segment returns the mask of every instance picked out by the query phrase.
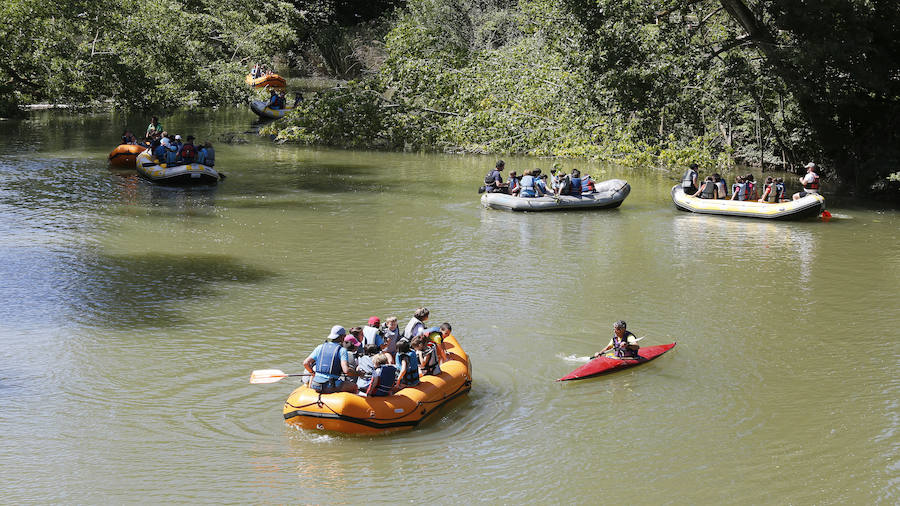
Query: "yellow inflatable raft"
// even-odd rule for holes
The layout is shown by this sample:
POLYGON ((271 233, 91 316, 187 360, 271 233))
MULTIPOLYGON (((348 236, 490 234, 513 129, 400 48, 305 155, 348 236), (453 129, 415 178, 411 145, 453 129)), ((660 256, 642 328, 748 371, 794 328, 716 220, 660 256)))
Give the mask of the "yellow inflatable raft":
POLYGON ((441 365, 441 373, 437 376, 423 376, 419 385, 401 390, 393 395, 385 397, 364 397, 356 394, 346 393, 319 394, 305 385, 292 392, 283 406, 286 423, 306 429, 341 432, 351 434, 378 434, 413 428, 436 410, 453 399, 466 394, 471 389, 471 363, 454 336, 450 335, 444 342, 448 360, 441 365))
POLYGON ((745 217, 778 220, 785 220, 800 219, 819 216, 823 212, 825 204, 824 197, 818 194, 810 194, 797 200, 775 203, 769 203, 754 201, 735 201, 723 199, 703 199, 684 194, 681 185, 675 185, 672 189, 672 196, 673 202, 677 209, 695 213, 745 217))
POLYGON ((250 104, 251 110, 262 118, 271 119, 277 119, 283 117, 293 110, 293 108, 277 109, 273 109, 267 105, 267 102, 261 101, 252 101, 250 104))
POLYGON ((260 88, 286 88, 286 80, 282 77, 276 74, 268 74, 254 79, 251 74, 247 74, 245 81, 249 86, 260 88))

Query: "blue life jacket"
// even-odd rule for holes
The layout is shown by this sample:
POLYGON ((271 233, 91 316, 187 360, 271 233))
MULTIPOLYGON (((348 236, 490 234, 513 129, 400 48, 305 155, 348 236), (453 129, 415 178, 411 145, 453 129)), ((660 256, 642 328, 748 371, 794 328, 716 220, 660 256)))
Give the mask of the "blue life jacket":
POLYGON ((170 144, 166 151, 166 163, 170 165, 176 164, 178 155, 178 148, 174 144, 170 144))
POLYGON ((537 178, 536 181, 535 186, 540 190, 543 195, 548 195, 546 194, 550 193, 545 182, 542 178, 537 178))
POLYGON ((165 162, 166 150, 167 150, 166 146, 160 144, 154 148, 153 153, 154 157, 161 163, 165 162))
POLYGON ((595 189, 593 184, 592 183, 592 179, 588 178, 583 178, 582 181, 581 185, 581 189, 582 193, 589 193, 594 191, 595 189))
POLYGON ((785 198, 785 185, 782 183, 776 183, 776 190, 775 190, 779 201, 785 198))
POLYGON ((571 182, 570 195, 575 196, 580 196, 582 191, 582 178, 578 177, 572 177, 571 182))
POLYGON ((323 344, 318 357, 316 361, 314 371, 320 374, 326 375, 333 379, 337 379, 343 371, 341 364, 340 351, 342 348, 341 344, 329 341, 323 344))
POLYGON ((396 353, 395 362, 399 368, 402 367, 401 356, 408 356, 407 370, 403 377, 402 382, 409 385, 414 385, 418 383, 419 379, 418 362, 418 358, 415 351, 412 350, 405 353, 396 353))
POLYGON ((521 178, 520 184, 520 197, 536 197, 537 195, 535 185, 535 178, 531 175, 526 175, 521 178))
POLYGON ((197 155, 197 163, 202 164, 204 164, 206 157, 207 152, 205 147, 202 147, 198 150, 197 155))
POLYGON ((373 378, 376 374, 379 378, 378 385, 372 395, 375 396, 389 396, 393 387, 396 382, 396 378, 399 371, 394 365, 387 364, 380 366, 373 374, 373 378))

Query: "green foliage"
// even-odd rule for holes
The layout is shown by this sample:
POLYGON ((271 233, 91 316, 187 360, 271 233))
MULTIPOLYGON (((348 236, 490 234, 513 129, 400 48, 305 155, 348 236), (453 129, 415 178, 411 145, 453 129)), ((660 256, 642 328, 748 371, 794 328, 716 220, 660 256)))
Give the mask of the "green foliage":
POLYGON ((646 139, 637 134, 640 126, 590 101, 588 73, 582 62, 586 59, 571 46, 580 34, 572 17, 548 0, 496 1, 460 1, 414 0, 400 13, 385 38, 386 56, 379 74, 319 96, 290 117, 273 124, 264 131, 286 141, 385 149, 434 149, 456 152, 495 153, 513 152, 542 156, 583 156, 636 165, 680 166, 695 160, 707 163, 730 163, 729 158, 719 159, 714 135, 698 135, 692 131, 681 138, 646 139))
POLYGON ((69 101, 82 103, 110 99, 122 105, 140 106, 152 104, 177 105, 195 102, 206 105, 243 101, 249 95, 242 78, 250 61, 263 58, 286 47, 294 39, 294 33, 283 17, 297 14, 292 5, 286 2, 263 0, 197 0, 186 3, 173 0, 105 0, 54 3, 34 0, 16 0, 3 3, 0 10, 5 22, 0 28, 0 80, 11 83, 15 90, 31 101, 69 101))

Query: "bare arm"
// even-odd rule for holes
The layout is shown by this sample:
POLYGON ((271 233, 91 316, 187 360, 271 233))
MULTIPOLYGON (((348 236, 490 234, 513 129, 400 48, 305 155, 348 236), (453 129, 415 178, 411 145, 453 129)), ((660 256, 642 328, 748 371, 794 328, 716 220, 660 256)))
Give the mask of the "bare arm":
POLYGON ((303 363, 304 368, 310 373, 314 373, 314 371, 311 367, 315 364, 315 360, 314 358, 310 356, 305 359, 303 363))

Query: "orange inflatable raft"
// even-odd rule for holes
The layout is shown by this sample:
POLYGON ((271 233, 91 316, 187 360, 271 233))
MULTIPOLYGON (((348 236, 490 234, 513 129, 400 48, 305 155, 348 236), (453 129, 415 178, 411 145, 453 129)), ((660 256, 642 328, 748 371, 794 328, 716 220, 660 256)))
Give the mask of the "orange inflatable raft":
POLYGON ((306 429, 341 432, 351 434, 378 434, 413 428, 446 403, 467 393, 471 387, 471 363, 454 336, 450 335, 444 342, 448 360, 441 365, 441 374, 436 376, 429 375, 421 377, 420 385, 403 389, 388 397, 364 397, 356 394, 346 393, 319 394, 305 385, 301 386, 291 393, 284 405, 284 416, 286 423, 306 429))
POLYGON ((141 153, 147 149, 147 146, 132 144, 121 144, 114 149, 109 155, 108 157, 110 165, 118 167, 132 169, 135 167, 137 155, 141 153))
POLYGON ((254 79, 251 74, 247 74, 245 81, 249 86, 260 88, 286 88, 286 80, 282 77, 276 74, 268 74, 254 79))

